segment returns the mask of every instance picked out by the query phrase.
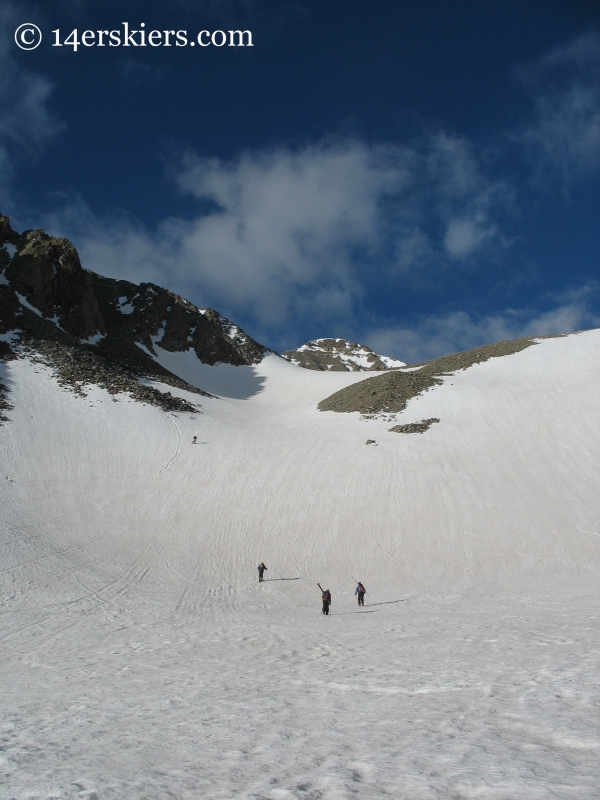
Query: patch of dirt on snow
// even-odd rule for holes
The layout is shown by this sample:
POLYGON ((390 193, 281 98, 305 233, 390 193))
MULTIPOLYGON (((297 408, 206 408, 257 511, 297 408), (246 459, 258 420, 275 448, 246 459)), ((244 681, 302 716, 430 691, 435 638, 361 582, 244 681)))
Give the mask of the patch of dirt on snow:
POLYGON ((536 343, 537 339, 553 337, 527 337, 478 347, 470 350, 431 360, 420 365, 412 365, 411 370, 416 366, 421 367, 413 371, 396 370, 356 383, 337 392, 319 403, 318 407, 321 411, 354 412, 371 415, 383 412, 396 413, 403 411, 409 399, 442 382, 441 376, 465 369, 495 357, 507 356, 519 352, 536 343))

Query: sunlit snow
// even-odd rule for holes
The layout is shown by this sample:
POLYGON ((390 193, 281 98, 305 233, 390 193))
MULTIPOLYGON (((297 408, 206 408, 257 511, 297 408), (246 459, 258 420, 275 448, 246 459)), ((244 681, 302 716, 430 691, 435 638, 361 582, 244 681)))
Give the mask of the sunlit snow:
POLYGON ((160 363, 219 398, 184 393, 202 412, 171 414, 89 386, 83 399, 58 386, 46 366, 18 359, 3 365, 0 379, 10 390, 10 421, 0 427, 1 643, 0 798, 30 798, 333 799, 596 798, 600 795, 599 569, 600 565, 600 331, 549 340, 446 377, 393 419, 317 411, 316 402, 370 374, 305 370, 272 355, 255 367, 202 366, 193 354, 156 350, 160 363), (441 421, 423 435, 390 434, 389 427, 433 417, 441 421), (321 616, 318 582, 333 593, 332 616, 321 616), (367 586, 366 607, 359 611, 354 593, 356 579, 367 586), (256 567, 264 559, 267 581, 258 585, 256 567))

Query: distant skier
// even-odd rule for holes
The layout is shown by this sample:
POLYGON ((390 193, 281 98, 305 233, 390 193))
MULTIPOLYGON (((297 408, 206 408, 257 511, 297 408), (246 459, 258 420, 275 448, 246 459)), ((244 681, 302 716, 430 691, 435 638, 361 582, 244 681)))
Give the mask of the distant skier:
POLYGON ((197 436, 194 436, 192 442, 194 444, 198 443, 197 442, 197 436))
POLYGON ((359 581, 354 594, 358 596, 358 606, 364 606, 364 596, 366 592, 364 585, 359 581))
POLYGON ((260 562, 262 563, 258 566, 259 582, 263 582, 263 577, 264 573, 267 568, 264 563, 265 562, 260 562))
POLYGON ((329 608, 331 604, 332 600, 331 592, 328 590, 323 590, 322 597, 322 614, 329 615, 329 608))

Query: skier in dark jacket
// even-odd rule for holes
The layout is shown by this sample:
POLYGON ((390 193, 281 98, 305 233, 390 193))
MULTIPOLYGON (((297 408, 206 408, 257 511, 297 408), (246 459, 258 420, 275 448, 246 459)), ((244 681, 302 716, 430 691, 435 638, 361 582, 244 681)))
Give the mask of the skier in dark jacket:
POLYGON ((323 604, 322 609, 322 613, 329 616, 329 608, 332 601, 331 592, 328 590, 323 590, 322 597, 322 602, 323 604))
POLYGON ((264 572, 267 568, 264 563, 265 562, 260 562, 262 563, 258 566, 259 582, 263 582, 263 578, 264 572))
POLYGON ((354 594, 358 596, 358 606, 364 606, 364 597, 366 590, 362 583, 359 581, 354 594))

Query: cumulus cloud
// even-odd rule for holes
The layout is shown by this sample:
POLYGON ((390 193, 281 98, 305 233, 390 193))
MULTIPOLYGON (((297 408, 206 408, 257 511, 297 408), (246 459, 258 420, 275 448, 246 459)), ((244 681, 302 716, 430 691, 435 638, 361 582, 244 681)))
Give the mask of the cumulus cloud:
POLYGON ((320 306, 327 311, 326 291, 333 305, 340 306, 340 297, 346 297, 345 313, 358 289, 356 267, 362 257, 375 257, 382 243, 384 221, 382 207, 385 199, 400 192, 409 179, 401 152, 385 148, 370 148, 358 141, 308 147, 298 152, 283 150, 266 153, 243 154, 236 162, 225 163, 214 160, 188 159, 179 184, 203 201, 212 201, 214 211, 198 218, 185 231, 182 251, 187 272, 196 278, 200 275, 205 286, 217 295, 226 294, 236 302, 251 302, 254 312, 268 322, 282 321, 291 310, 290 305, 312 304, 317 294, 322 296, 320 306))
POLYGON ((489 252, 500 240, 493 217, 509 196, 502 184, 487 179, 467 142, 440 133, 413 146, 369 145, 356 139, 327 141, 295 150, 285 148, 244 153, 230 161, 200 158, 190 153, 180 160, 174 174, 180 189, 196 197, 199 212, 191 219, 169 218, 151 232, 126 216, 98 219, 81 203, 68 204, 62 212, 46 219, 48 227, 74 239, 88 268, 116 277, 159 281, 232 315, 252 320, 262 329, 274 331, 284 323, 288 329, 307 320, 330 326, 358 315, 372 272, 401 280, 401 274, 428 274, 428 270, 455 269, 457 264, 489 252))
POLYGON ((316 318, 348 316, 362 292, 356 265, 382 245, 382 203, 387 195, 399 191, 407 178, 401 157, 382 148, 370 148, 358 142, 325 144, 294 152, 287 150, 246 154, 231 162, 187 156, 176 177, 182 189, 196 196, 202 210, 191 220, 169 218, 151 232, 127 217, 96 218, 82 203, 69 203, 62 212, 47 216, 46 223, 52 230, 73 236, 89 269, 135 281, 142 279, 161 281, 179 290, 185 287, 200 302, 255 318, 260 325, 276 326, 289 319, 309 315, 316 318))
POLYGON ((538 336, 575 331, 600 326, 600 316, 592 310, 600 295, 600 285, 595 282, 588 282, 583 286, 545 300, 552 303, 549 309, 542 312, 532 308, 513 309, 509 308, 493 314, 476 318, 461 310, 443 315, 424 315, 413 320, 410 325, 384 327, 371 330, 364 337, 366 344, 379 353, 399 358, 409 363, 415 363, 442 355, 461 351, 485 344, 529 336, 538 336))
POLYGON ((600 165, 600 35, 596 32, 589 32, 566 45, 556 49, 534 62, 520 68, 519 75, 534 96, 535 110, 533 121, 518 138, 527 148, 538 178, 554 174, 560 176, 566 187, 575 180, 579 180, 597 172, 600 165))

